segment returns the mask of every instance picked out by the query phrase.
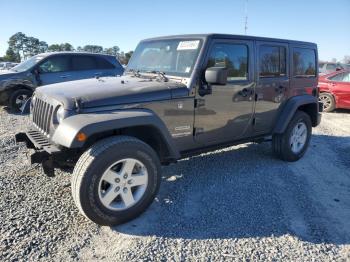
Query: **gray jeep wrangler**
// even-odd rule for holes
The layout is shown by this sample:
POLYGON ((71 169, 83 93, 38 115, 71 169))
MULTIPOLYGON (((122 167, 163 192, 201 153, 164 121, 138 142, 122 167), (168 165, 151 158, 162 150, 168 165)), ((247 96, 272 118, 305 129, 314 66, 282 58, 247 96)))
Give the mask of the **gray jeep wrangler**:
POLYGON ((317 83, 317 46, 312 43, 244 36, 209 34, 205 35, 185 35, 155 38, 142 41, 137 47, 123 76, 119 77, 100 77, 51 85, 37 88, 31 103, 31 117, 33 124, 27 131, 16 135, 16 141, 26 142, 27 147, 35 149, 31 157, 32 163, 42 163, 45 174, 53 176, 55 167, 74 166, 72 177, 72 192, 74 200, 81 213, 99 225, 115 225, 131 220, 143 212, 152 202, 159 188, 161 177, 161 165, 173 163, 180 159, 227 146, 249 142, 272 141, 273 152, 284 161, 295 161, 303 156, 309 145, 312 128, 320 123, 317 83))

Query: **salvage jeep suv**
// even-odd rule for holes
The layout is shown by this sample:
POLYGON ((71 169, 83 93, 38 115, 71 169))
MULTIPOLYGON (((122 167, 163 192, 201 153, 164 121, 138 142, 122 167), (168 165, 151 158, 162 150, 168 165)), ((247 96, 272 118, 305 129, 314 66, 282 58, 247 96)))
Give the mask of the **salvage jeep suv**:
POLYGON ((44 172, 49 175, 54 175, 54 168, 64 165, 73 165, 72 184, 73 198, 81 213, 99 225, 116 225, 134 218, 143 212, 152 202, 160 185, 162 165, 173 163, 182 158, 219 148, 247 142, 257 142, 272 139, 273 150, 278 157, 286 161, 295 161, 303 156, 310 142, 311 129, 319 124, 320 120, 317 85, 317 46, 312 43, 244 36, 210 34, 206 35, 185 35, 155 38, 142 41, 137 47, 123 76, 119 77, 104 77, 50 85, 36 89, 31 105, 31 117, 33 125, 27 132, 16 134, 17 141, 23 141, 36 152, 31 155, 32 163, 42 163, 44 172))

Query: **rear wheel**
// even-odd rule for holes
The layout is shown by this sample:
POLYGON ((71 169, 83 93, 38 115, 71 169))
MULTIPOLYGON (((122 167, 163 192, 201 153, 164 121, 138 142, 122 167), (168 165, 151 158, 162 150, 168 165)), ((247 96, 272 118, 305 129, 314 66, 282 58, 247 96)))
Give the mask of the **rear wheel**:
POLYGON ((20 90, 16 90, 10 95, 9 102, 9 107, 14 110, 17 111, 21 111, 23 108, 27 100, 32 96, 32 92, 30 90, 24 89, 18 89, 20 90))
POLYGON ((335 101, 333 95, 329 93, 324 92, 319 94, 319 101, 323 103, 323 111, 326 112, 330 112, 334 110, 335 108, 335 101))
POLYGON ((126 222, 140 215, 152 202, 158 190, 160 183, 160 162, 157 155, 152 148, 143 142, 135 138, 126 136, 106 138, 96 143, 81 156, 77 163, 72 176, 72 192, 74 200, 81 213, 89 219, 98 224, 111 226, 126 222))
POLYGON ((297 111, 292 119, 288 125, 287 128, 283 134, 275 134, 273 137, 273 150, 276 156, 286 161, 296 161, 300 159, 305 153, 308 147, 310 141, 312 129, 311 119, 310 119, 309 115, 301 111, 297 111))

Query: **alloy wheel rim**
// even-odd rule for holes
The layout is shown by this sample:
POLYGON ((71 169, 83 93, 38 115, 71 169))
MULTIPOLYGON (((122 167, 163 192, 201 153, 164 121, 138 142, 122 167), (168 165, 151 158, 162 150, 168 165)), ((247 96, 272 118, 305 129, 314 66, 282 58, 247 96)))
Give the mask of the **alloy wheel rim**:
POLYGON ((319 98, 319 101, 323 103, 323 109, 328 110, 326 109, 330 108, 332 102, 330 97, 329 97, 325 95, 321 95, 319 98))
POLYGON ((304 147, 307 139, 307 128, 305 123, 303 122, 298 122, 294 127, 291 133, 290 140, 289 142, 292 152, 296 154, 300 153, 304 147))
POLYGON ((22 108, 26 101, 27 101, 28 97, 28 95, 20 95, 16 98, 15 103, 18 108, 22 108))
POLYGON ((107 168, 101 177, 98 188, 98 193, 101 203, 107 208, 114 211, 120 211, 128 209, 138 203, 145 193, 148 182, 148 174, 147 169, 143 163, 138 160, 132 158, 128 158, 117 161, 107 168))

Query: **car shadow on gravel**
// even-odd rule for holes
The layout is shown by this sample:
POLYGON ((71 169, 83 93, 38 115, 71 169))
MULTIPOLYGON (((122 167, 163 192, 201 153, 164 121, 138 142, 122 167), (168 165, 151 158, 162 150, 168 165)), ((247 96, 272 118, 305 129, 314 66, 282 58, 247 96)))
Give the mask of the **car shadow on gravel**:
POLYGON ((11 115, 15 115, 19 116, 24 115, 29 115, 29 112, 27 112, 23 113, 17 110, 10 109, 10 108, 5 106, 1 109, 3 110, 7 113, 11 115))
POLYGON ((345 113, 350 114, 350 109, 337 109, 333 112, 338 113, 345 113))
MULTIPOLYGON (((336 232, 331 223, 336 223, 336 217, 326 217, 323 205, 312 199, 310 185, 305 179, 309 172, 308 163, 314 162, 321 142, 348 152, 344 145, 350 146, 350 137, 337 137, 321 135, 313 135, 312 143, 306 155, 300 161, 293 163, 282 162, 272 156, 270 143, 264 143, 260 145, 252 143, 227 149, 180 161, 178 164, 163 168, 163 177, 160 191, 156 199, 149 209, 138 218, 126 224, 112 228, 115 232, 138 236, 150 236, 192 239, 220 239, 281 236, 287 234, 293 235, 305 241, 316 243, 325 243, 346 244, 350 243, 350 236, 342 232, 336 232), (301 169, 305 174, 298 174, 294 171, 301 169)), ((343 154, 343 158, 337 157, 343 168, 350 168, 349 162, 350 158, 349 154, 343 154)), ((343 217, 349 214, 344 212, 343 217)))

